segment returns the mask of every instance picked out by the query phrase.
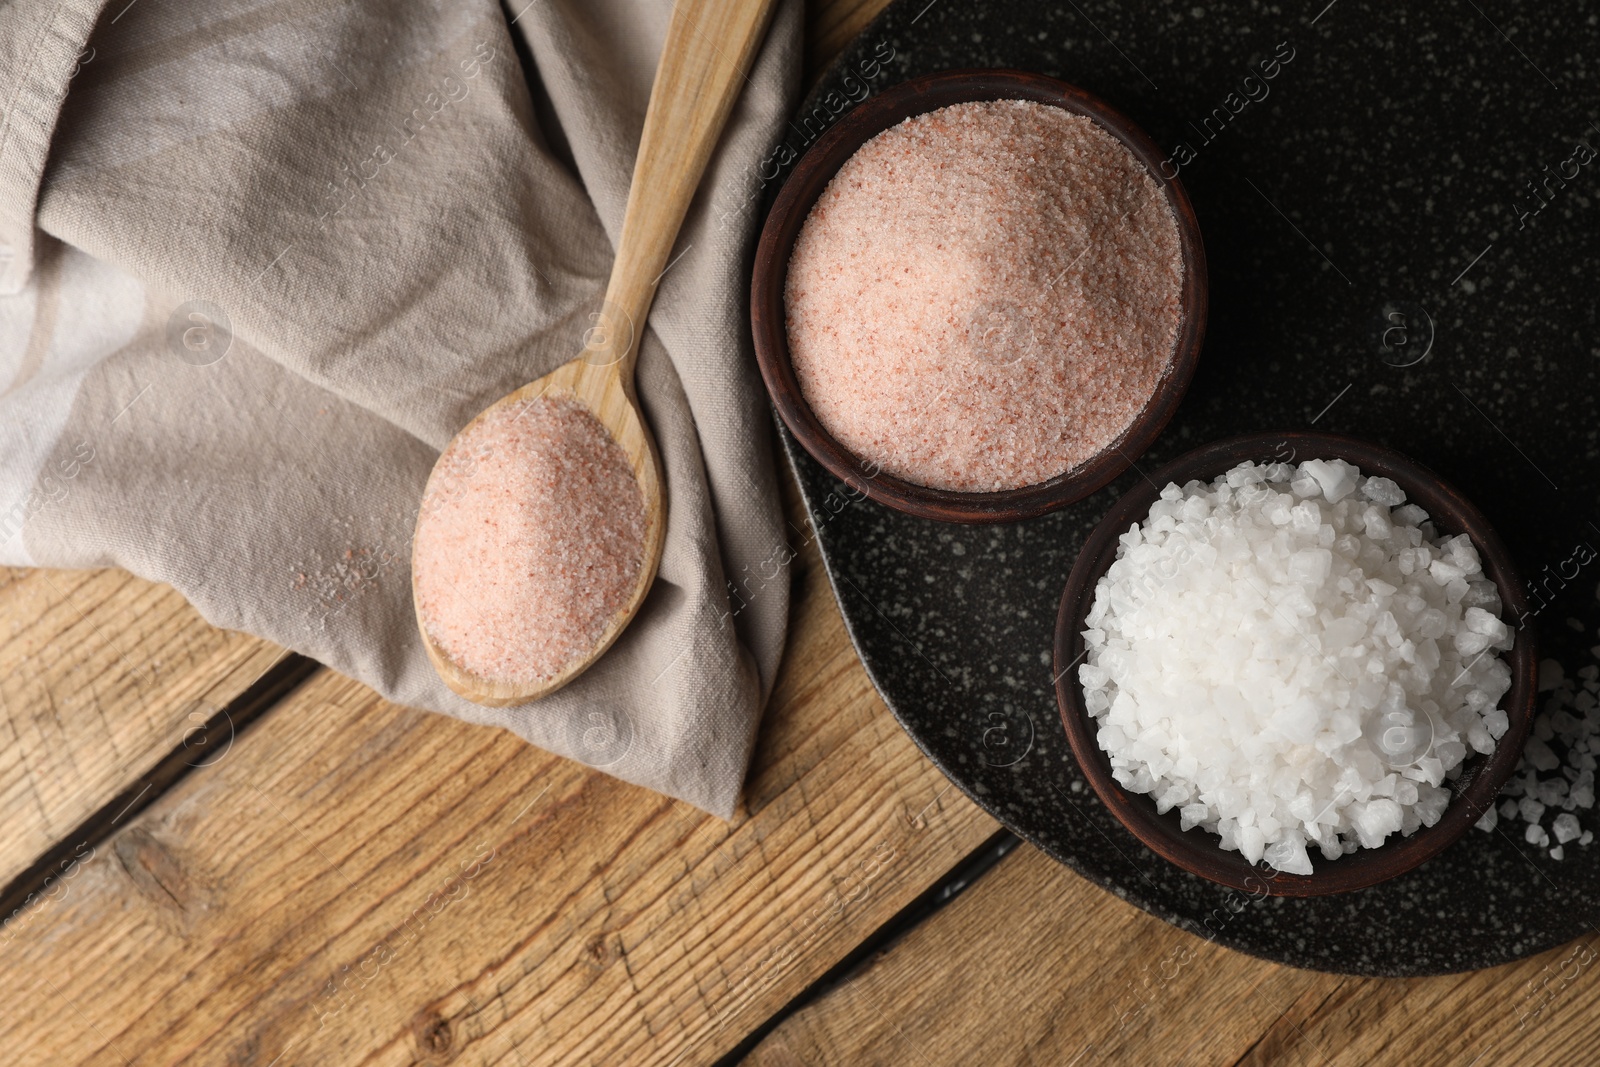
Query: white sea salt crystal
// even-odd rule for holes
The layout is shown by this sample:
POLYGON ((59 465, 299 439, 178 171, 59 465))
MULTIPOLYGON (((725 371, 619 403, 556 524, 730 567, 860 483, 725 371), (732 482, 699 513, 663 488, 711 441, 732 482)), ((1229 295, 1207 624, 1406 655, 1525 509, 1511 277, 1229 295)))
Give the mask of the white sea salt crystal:
POLYGON ((1314 460, 1305 461, 1300 468, 1315 479, 1322 490, 1324 497, 1331 503, 1338 503, 1357 489, 1357 469, 1341 460, 1314 460))
POLYGON ((1411 527, 1416 527, 1427 519, 1426 511, 1415 505, 1409 504, 1391 510, 1391 519, 1394 523, 1411 527))
POLYGON ((1361 487, 1361 495, 1368 500, 1387 507, 1396 507, 1404 503, 1406 499, 1405 493, 1393 480, 1375 476, 1365 479, 1361 487))
POLYGON ((1564 844, 1581 836, 1581 831, 1577 818, 1569 813, 1564 813, 1555 817, 1553 825, 1554 836, 1559 843, 1564 844))
POLYGON ((1303 839, 1300 834, 1291 832, 1285 838, 1266 847, 1264 854, 1265 861, 1276 869, 1283 872, 1304 875, 1310 875, 1313 870, 1303 839))
POLYGON ((1537 793, 1538 800, 1548 808, 1561 805, 1562 801, 1567 797, 1569 789, 1568 783, 1562 779, 1545 779, 1538 784, 1537 793))
POLYGON ((1528 739, 1524 752, 1524 758, 1538 771, 1550 771, 1556 769, 1560 764, 1560 760, 1549 747, 1545 740, 1536 734, 1528 739))
MULTIPOLYGON (((1209 484, 1168 485, 1144 522, 1129 527, 1086 619, 1087 656, 1077 675, 1117 778, 1125 787, 1152 794, 1161 809, 1178 808, 1183 828, 1198 826, 1218 836, 1221 846, 1295 873, 1310 873, 1312 844, 1326 860, 1438 822, 1451 798, 1444 781, 1455 778, 1468 751, 1490 752, 1509 724, 1497 704, 1510 686, 1510 669, 1498 654, 1511 648, 1515 633, 1497 617, 1499 599, 1468 537, 1438 537, 1423 512, 1387 479, 1370 479, 1342 460, 1310 460, 1300 466, 1242 464, 1209 484)), ((1533 804, 1552 791, 1531 774, 1515 788, 1533 804)), ((1486 812, 1483 821, 1522 813, 1514 800, 1510 811, 1486 812)), ((1581 798, 1575 784, 1561 804, 1581 798)))
POLYGON ((1554 659, 1547 658, 1540 661, 1537 688, 1538 692, 1547 692, 1557 689, 1561 684, 1564 678, 1564 671, 1562 665, 1554 659))

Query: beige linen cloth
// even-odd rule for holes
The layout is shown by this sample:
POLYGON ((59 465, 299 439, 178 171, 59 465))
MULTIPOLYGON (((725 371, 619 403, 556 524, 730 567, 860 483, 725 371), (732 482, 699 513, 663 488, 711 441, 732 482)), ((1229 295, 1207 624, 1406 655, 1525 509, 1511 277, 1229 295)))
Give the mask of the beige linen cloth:
POLYGON ((800 4, 781 4, 662 280, 638 363, 639 394, 664 459, 669 521, 660 574, 639 616, 607 655, 570 687, 534 705, 490 710, 457 698, 434 675, 417 636, 408 584, 411 534, 423 486, 440 447, 486 404, 576 355, 609 271, 670 0, 333 0, 4 0, 0 23, 0 562, 31 567, 119 567, 178 588, 214 625, 256 633, 321 661, 398 701, 496 727, 727 818, 734 814, 759 717, 780 660, 787 612, 787 575, 761 566, 784 542, 766 403, 748 349, 745 308, 753 184, 798 88, 800 4))

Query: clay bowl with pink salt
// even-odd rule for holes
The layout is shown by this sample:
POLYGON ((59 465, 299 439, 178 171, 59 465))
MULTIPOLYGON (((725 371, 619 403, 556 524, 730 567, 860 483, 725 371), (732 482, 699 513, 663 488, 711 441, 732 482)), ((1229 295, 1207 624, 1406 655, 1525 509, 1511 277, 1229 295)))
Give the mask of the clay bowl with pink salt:
POLYGON ((921 76, 868 99, 843 116, 798 160, 765 221, 754 260, 750 310, 757 360, 777 412, 799 443, 831 473, 886 506, 924 518, 963 523, 1007 522, 1033 517, 1082 499, 1127 470, 1161 433, 1183 398, 1197 363, 1208 315, 1205 255, 1194 211, 1180 183, 1161 174, 1162 150, 1122 113, 1083 90, 1043 75, 1008 70, 965 70, 921 76))

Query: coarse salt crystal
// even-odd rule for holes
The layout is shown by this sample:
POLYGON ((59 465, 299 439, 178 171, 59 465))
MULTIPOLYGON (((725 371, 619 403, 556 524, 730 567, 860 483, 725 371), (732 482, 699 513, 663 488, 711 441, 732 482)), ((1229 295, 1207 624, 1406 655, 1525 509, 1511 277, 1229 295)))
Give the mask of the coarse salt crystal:
MULTIPOLYGON (((1182 824, 1216 833, 1222 846, 1292 873, 1311 874, 1310 845, 1328 859, 1438 823, 1452 797, 1446 786, 1470 751, 1491 752, 1509 724, 1497 701, 1510 689, 1510 668, 1501 656, 1514 642, 1512 630, 1484 606, 1493 590, 1468 539, 1436 537, 1424 513, 1387 480, 1377 485, 1341 460, 1311 460, 1298 466, 1243 464, 1211 482, 1167 487, 1146 518, 1120 539, 1117 558, 1099 582, 1087 621, 1095 631, 1078 678, 1118 782, 1180 808, 1182 824), (1476 600, 1465 607, 1458 585, 1476 600)), ((1480 817, 1481 828, 1520 813, 1536 831, 1546 805, 1534 794, 1480 817)), ((1523 784, 1529 792, 1555 797, 1556 786, 1523 784)))

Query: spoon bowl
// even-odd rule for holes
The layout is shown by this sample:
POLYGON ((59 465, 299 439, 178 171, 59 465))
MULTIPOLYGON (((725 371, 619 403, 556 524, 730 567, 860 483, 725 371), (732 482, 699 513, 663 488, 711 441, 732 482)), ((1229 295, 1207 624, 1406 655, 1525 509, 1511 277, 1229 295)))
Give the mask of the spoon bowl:
MULTIPOLYGON (((665 513, 660 462, 649 429, 639 410, 632 386, 631 360, 604 362, 604 342, 555 370, 501 398, 474 418, 457 436, 469 435, 479 423, 508 407, 535 405, 548 396, 578 400, 597 418, 624 452, 641 491, 646 526, 639 575, 624 607, 610 621, 587 655, 572 661, 547 680, 537 683, 515 682, 483 677, 454 662, 436 643, 423 620, 420 597, 412 595, 418 626, 429 658, 443 681, 459 695, 485 706, 506 706, 534 700, 562 688, 610 648, 638 611, 656 575, 664 541, 665 513)), ((436 466, 423 497, 427 499, 441 468, 436 466)), ((427 514, 419 511, 419 529, 427 514)))

